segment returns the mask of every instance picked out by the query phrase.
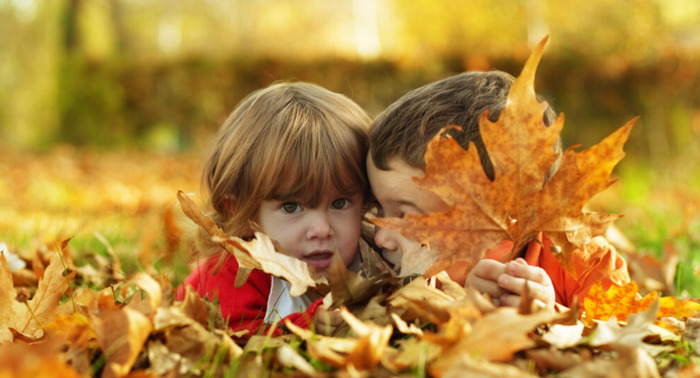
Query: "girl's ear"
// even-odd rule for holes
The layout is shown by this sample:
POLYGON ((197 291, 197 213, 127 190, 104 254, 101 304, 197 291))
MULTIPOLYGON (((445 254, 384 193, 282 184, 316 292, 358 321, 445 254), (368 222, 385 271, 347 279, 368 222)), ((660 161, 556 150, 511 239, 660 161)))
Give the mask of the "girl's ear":
POLYGON ((228 214, 233 214, 235 210, 237 204, 237 200, 233 195, 229 194, 228 194, 224 196, 223 201, 224 206, 228 214))

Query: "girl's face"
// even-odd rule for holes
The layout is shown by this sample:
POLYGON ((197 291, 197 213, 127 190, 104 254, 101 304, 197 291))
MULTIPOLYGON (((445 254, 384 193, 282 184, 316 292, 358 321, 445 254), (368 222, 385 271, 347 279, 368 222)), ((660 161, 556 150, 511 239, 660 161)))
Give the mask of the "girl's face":
POLYGON ((333 254, 337 251, 347 267, 353 261, 359 249, 359 241, 361 230, 361 220, 363 212, 363 197, 360 193, 347 197, 342 196, 326 191, 320 204, 316 207, 312 208, 292 199, 287 201, 267 200, 263 201, 260 207, 257 220, 263 231, 273 239, 278 241, 285 252, 305 262, 316 269, 320 273, 325 276, 325 271, 330 265, 333 254))

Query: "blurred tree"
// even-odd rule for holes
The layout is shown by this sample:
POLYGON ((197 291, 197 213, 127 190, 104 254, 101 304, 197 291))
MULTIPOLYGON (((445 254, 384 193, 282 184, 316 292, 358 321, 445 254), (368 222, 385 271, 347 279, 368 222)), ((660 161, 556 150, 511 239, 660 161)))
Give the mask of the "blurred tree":
POLYGON ((202 129, 211 131, 244 94, 278 79, 310 80, 352 96, 374 114, 411 88, 465 69, 501 69, 517 75, 533 43, 548 33, 551 39, 538 76, 538 89, 573 121, 591 126, 566 128, 564 138, 588 145, 600 139, 611 128, 639 114, 651 135, 640 149, 659 156, 672 154, 676 147, 691 148, 680 142, 688 137, 675 124, 688 126, 696 113, 700 78, 691 63, 697 59, 700 43, 700 3, 696 0, 580 0, 565 2, 550 0, 461 1, 397 0, 177 0, 68 0, 47 2, 38 0, 0 0, 0 51, 6 59, 0 59, 0 100, 9 105, 0 108, 0 138, 11 143, 30 145, 60 141, 112 145, 159 140, 185 147, 202 129))
POLYGON ((52 1, 16 1, 0 0, 0 104, 0 141, 7 144, 14 144, 25 147, 29 146, 46 145, 53 142, 57 132, 58 118, 54 99, 57 93, 55 78, 59 60, 58 49, 61 44, 59 31, 60 23, 55 14, 60 14, 61 3, 52 1))

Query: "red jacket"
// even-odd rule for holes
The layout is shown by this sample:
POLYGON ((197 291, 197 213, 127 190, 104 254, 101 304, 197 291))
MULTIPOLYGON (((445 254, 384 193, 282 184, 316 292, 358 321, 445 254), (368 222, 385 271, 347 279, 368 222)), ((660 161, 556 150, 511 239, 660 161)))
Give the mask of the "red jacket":
POLYGON ((577 297, 579 304, 583 305, 583 299, 593 285, 600 281, 606 291, 612 285, 623 286, 631 281, 626 262, 606 239, 602 237, 595 237, 590 242, 574 251, 572 258, 572 263, 576 279, 563 268, 550 249, 553 244, 549 239, 540 235, 542 243, 536 241, 530 242, 524 258, 529 265, 540 266, 547 272, 555 289, 557 302, 569 308, 577 297))
MULTIPOLYGON (((229 254, 216 275, 212 273, 219 259, 218 255, 199 262, 199 264, 178 288, 175 299, 180 300, 184 299, 185 289, 184 285, 191 285, 200 296, 209 299, 218 298, 222 315, 228 322, 231 329, 238 331, 247 329, 253 334, 265 332, 270 325, 264 322, 270 293, 272 276, 256 269, 251 272, 247 281, 239 288, 234 287, 235 279, 239 266, 235 258, 229 254)), ((296 325, 305 328, 310 328, 314 313, 323 300, 319 299, 310 305, 305 312, 294 313, 284 318, 289 320, 296 325)), ((278 324, 283 325, 283 320, 278 324)))

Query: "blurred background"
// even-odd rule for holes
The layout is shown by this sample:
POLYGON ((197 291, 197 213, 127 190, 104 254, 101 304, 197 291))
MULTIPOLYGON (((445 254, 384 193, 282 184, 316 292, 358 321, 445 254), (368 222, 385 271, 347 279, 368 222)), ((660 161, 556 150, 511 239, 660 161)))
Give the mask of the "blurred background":
POLYGON ((566 146, 590 147, 634 117, 641 116, 625 148, 627 155, 616 170, 617 183, 594 200, 593 208, 625 215, 617 224, 633 242, 633 248, 659 257, 669 254, 685 255, 687 277, 696 277, 700 244, 700 4, 698 0, 505 0, 499 1, 357 0, 0 0, 0 237, 0 241, 18 249, 62 235, 76 238, 76 248, 99 249, 111 243, 134 255, 168 255, 177 243, 168 241, 168 221, 177 188, 198 193, 200 161, 215 130, 244 95, 278 80, 308 80, 353 98, 373 116, 410 89, 464 70, 500 69, 517 76, 535 44, 548 34, 549 40, 537 74, 536 88, 566 120, 562 137, 566 146))

